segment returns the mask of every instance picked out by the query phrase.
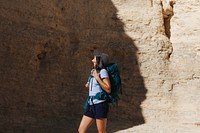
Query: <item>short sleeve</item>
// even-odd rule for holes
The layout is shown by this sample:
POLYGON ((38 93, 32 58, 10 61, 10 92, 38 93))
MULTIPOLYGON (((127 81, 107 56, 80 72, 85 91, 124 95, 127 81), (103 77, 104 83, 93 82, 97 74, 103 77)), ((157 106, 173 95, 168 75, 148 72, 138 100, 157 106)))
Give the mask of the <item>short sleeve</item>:
POLYGON ((101 79, 105 78, 109 78, 108 71, 107 73, 106 69, 101 69, 100 74, 101 79))

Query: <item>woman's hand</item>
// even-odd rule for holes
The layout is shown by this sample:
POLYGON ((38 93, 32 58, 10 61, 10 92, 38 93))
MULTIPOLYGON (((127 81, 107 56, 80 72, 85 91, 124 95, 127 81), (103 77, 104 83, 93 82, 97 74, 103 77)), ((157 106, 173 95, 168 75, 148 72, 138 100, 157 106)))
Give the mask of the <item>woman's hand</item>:
POLYGON ((100 73, 97 73, 96 69, 95 71, 94 69, 92 73, 94 77, 97 81, 100 79, 100 73))
POLYGON ((89 83, 88 81, 85 85, 86 89, 87 87, 88 89, 89 83))

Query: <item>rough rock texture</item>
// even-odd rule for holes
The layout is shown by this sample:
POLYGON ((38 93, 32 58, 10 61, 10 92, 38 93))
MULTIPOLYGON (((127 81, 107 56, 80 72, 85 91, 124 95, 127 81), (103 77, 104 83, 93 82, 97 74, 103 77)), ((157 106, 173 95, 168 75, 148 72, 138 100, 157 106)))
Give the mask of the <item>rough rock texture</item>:
MULTIPOLYGON (((163 8, 160 0, 141 0, 139 1, 129 0, 54 0, 50 1, 46 0, 1 0, 0 5, 0 82, 0 131, 3 133, 59 133, 76 132, 78 126, 83 112, 83 105, 87 96, 87 90, 83 88, 87 79, 91 66, 92 50, 98 49, 109 54, 114 62, 118 63, 121 71, 123 89, 123 93, 118 109, 111 107, 108 125, 108 133, 114 132, 125 133, 129 132, 146 133, 197 133, 200 129, 199 98, 200 78, 199 45, 200 41, 198 37, 200 33, 198 15, 200 11, 198 8, 200 4, 200 0, 191 0, 188 2, 177 0, 174 6, 174 15, 171 19, 166 27, 163 14, 163 8), (171 42, 165 30, 171 31, 170 36, 171 42)), ((96 132, 94 124, 89 132, 96 132)))
MULTIPOLYGON (((172 17, 170 22, 171 28, 169 31, 171 31, 171 40, 173 47, 173 51, 167 63, 163 68, 161 73, 156 76, 152 81, 157 82, 153 85, 150 81, 146 83, 146 87, 148 91, 146 99, 142 104, 143 114, 146 120, 146 123, 142 125, 133 127, 125 130, 119 131, 116 133, 131 133, 135 132, 140 133, 196 133, 200 132, 200 97, 199 99, 200 91, 200 55, 199 51, 200 47, 200 38, 199 40, 200 33, 199 18, 200 8, 199 10, 200 0, 194 0, 186 1, 176 0, 176 4, 174 6, 174 16, 172 17)), ((144 69, 140 69, 141 71, 145 71, 144 69)), ((153 76, 149 76, 148 79, 153 76)))
POLYGON ((171 28, 171 24, 170 26, 172 16, 174 15, 174 4, 177 2, 174 0, 162 0, 161 3, 162 1, 163 13, 164 22, 165 32, 166 35, 169 39, 171 36, 171 30, 170 32, 171 28))

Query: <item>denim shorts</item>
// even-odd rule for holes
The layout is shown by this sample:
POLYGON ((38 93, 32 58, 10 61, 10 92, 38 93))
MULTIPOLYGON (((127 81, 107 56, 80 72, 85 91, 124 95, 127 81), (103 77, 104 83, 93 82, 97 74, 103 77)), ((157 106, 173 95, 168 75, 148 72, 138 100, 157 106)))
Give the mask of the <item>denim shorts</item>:
POLYGON ((85 110, 84 115, 94 119, 107 118, 107 117, 109 110, 109 106, 107 102, 101 102, 103 103, 93 104, 95 105, 90 105, 88 104, 86 109, 85 110))

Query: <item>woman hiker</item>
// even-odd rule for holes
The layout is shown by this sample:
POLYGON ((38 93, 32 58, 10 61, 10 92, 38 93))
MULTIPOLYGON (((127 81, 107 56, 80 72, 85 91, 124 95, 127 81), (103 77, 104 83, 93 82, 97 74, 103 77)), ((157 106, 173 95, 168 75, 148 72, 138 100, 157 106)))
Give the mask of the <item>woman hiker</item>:
POLYGON ((86 133, 88 128, 89 128, 94 121, 96 121, 96 125, 97 127, 98 133, 106 133, 107 120, 107 116, 109 108, 109 106, 106 100, 99 100, 94 98, 94 96, 98 93, 102 91, 101 89, 102 89, 109 94, 111 91, 111 86, 108 73, 104 68, 105 66, 109 64, 109 62, 108 55, 104 53, 98 53, 97 51, 95 52, 94 53, 94 58, 92 59, 93 65, 93 69, 91 70, 91 74, 89 80, 86 84, 85 86, 88 88, 89 88, 89 95, 85 105, 85 111, 83 115, 82 119, 79 126, 78 132, 81 133, 86 133))

